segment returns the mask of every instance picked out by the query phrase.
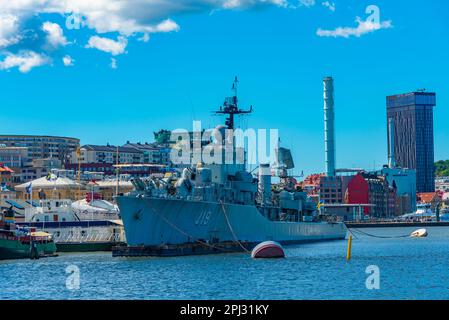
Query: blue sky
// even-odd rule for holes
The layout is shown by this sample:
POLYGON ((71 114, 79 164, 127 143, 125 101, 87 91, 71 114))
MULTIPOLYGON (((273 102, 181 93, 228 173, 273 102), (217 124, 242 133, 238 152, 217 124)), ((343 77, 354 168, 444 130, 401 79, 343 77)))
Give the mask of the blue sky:
MULTIPOLYGON (((246 1, 182 0, 187 4, 194 4, 195 10, 149 7, 149 11, 128 9, 124 15, 95 21, 90 11, 79 11, 89 19, 82 28, 69 30, 65 24, 68 12, 50 12, 44 8, 27 7, 34 15, 17 15, 21 26, 8 35, 0 30, 0 78, 2 114, 0 134, 44 134, 79 137, 83 144, 122 144, 128 141, 152 141, 152 131, 160 129, 191 128, 193 119, 202 120, 205 127, 215 126, 222 119, 211 115, 211 111, 218 107, 230 92, 231 82, 236 74, 240 80, 239 94, 242 106, 254 105, 254 114, 241 122, 252 128, 279 128, 283 145, 293 148, 297 169, 306 173, 324 171, 322 77, 332 75, 335 79, 337 159, 337 167, 361 167, 371 169, 387 162, 385 96, 424 88, 437 92, 437 106, 435 110, 435 159, 449 159, 449 131, 448 127, 449 75, 449 23, 447 19, 448 0, 330 1, 331 9, 321 1, 283 2, 259 5, 257 0, 246 1), (359 29, 360 36, 342 37, 356 29, 335 30, 339 27, 357 28, 356 16, 363 21, 369 16, 364 12, 368 5, 376 5, 380 10, 380 22, 369 32, 359 29), (126 29, 114 26, 113 19, 121 18, 137 22, 126 29), (55 28, 45 31, 41 26, 46 22, 59 25, 63 36, 55 28), (326 30, 339 36, 318 36, 318 29, 326 30), (24 61, 32 58, 35 67, 27 69, 24 61), (72 66, 64 66, 62 57, 70 57, 72 66), (141 41, 145 34, 149 34, 149 41, 141 41), (30 52, 36 53, 42 60, 30 56, 30 52), (94 41, 108 38, 114 42, 94 41), (111 68, 113 58, 117 68, 111 68), (235 3, 229 10, 227 3, 235 3), (34 31, 34 36, 23 36, 34 31)), ((17 8, 4 8, 0 6, 0 27, 2 10, 14 13, 17 8)), ((117 0, 101 0, 101 4, 117 0)))

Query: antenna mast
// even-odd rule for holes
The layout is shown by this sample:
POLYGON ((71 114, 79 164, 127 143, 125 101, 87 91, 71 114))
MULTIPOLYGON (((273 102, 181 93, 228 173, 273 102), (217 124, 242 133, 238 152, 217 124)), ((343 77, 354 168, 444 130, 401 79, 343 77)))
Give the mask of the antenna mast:
POLYGON ((239 109, 238 104, 238 95, 237 97, 238 81, 237 76, 236 76, 233 83, 232 88, 234 95, 230 97, 226 97, 223 104, 218 111, 215 111, 215 114, 222 114, 227 115, 226 121, 225 123, 228 129, 234 130, 235 126, 235 122, 234 119, 235 115, 248 114, 252 113, 252 105, 249 110, 245 110, 239 109))

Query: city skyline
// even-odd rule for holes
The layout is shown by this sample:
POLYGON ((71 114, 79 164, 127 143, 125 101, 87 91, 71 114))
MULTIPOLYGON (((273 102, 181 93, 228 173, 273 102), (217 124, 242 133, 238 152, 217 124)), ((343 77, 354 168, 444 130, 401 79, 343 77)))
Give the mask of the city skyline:
POLYGON ((170 318, 263 316, 273 318, 291 304, 297 314, 296 301, 449 300, 449 283, 444 269, 448 261, 449 213, 449 57, 449 0, 0 0, 0 289, 0 301, 144 301, 155 313, 161 300, 161 312, 170 318))
MULTIPOLYGON (((424 88, 437 93, 438 99, 435 111, 435 160, 448 159, 449 139, 444 120, 449 114, 445 107, 449 98, 445 76, 449 71, 445 53, 449 51, 448 44, 440 40, 448 26, 442 14, 449 5, 443 0, 424 5, 417 1, 397 1, 394 5, 385 0, 374 3, 380 10, 380 26, 371 30, 361 23, 354 21, 356 17, 367 18, 366 9, 371 3, 366 1, 334 2, 332 9, 317 1, 310 1, 294 9, 271 5, 256 9, 247 7, 236 10, 217 10, 207 8, 195 14, 175 12, 161 18, 171 18, 180 28, 168 34, 153 34, 148 42, 129 37, 123 53, 107 53, 85 47, 94 36, 115 39, 121 45, 118 32, 96 34, 91 29, 67 30, 65 24, 66 16, 47 14, 30 23, 39 26, 47 20, 60 25, 69 44, 51 53, 52 63, 34 68, 25 73, 5 66, 8 53, 14 50, 0 45, 4 71, 0 71, 0 84, 3 88, 3 104, 9 112, 3 118, 1 134, 29 134, 71 136, 81 139, 81 144, 107 144, 122 145, 129 141, 153 141, 152 132, 161 129, 191 128, 192 120, 200 120, 212 128, 223 118, 211 117, 211 113, 230 92, 231 81, 237 74, 241 80, 239 94, 243 108, 254 104, 254 114, 244 119, 244 125, 256 128, 278 128, 283 145, 292 149, 298 172, 324 172, 324 150, 322 78, 331 74, 335 80, 335 94, 337 167, 360 167, 370 170, 388 163, 385 125, 385 97, 424 88), (426 60, 420 60, 425 52, 426 60)), ((21 43, 14 45, 22 50, 33 48, 21 43)))

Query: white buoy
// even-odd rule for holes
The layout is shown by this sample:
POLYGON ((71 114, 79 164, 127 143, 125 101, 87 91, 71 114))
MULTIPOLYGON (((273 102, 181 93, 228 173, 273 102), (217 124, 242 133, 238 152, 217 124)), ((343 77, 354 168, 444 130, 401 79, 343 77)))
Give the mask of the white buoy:
POLYGON ((259 244, 253 249, 251 254, 252 258, 283 258, 286 256, 282 247, 279 243, 272 241, 266 241, 259 244))
POLYGON ((415 231, 410 234, 410 237, 427 237, 428 235, 428 233, 426 229, 422 228, 423 229, 419 229, 415 231))

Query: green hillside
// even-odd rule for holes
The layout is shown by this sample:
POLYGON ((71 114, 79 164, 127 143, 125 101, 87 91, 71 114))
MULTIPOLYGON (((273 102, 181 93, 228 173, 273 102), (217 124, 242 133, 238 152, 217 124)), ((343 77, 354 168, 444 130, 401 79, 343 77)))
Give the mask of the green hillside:
POLYGON ((449 176, 449 160, 441 160, 435 163, 435 173, 436 177, 449 176))

